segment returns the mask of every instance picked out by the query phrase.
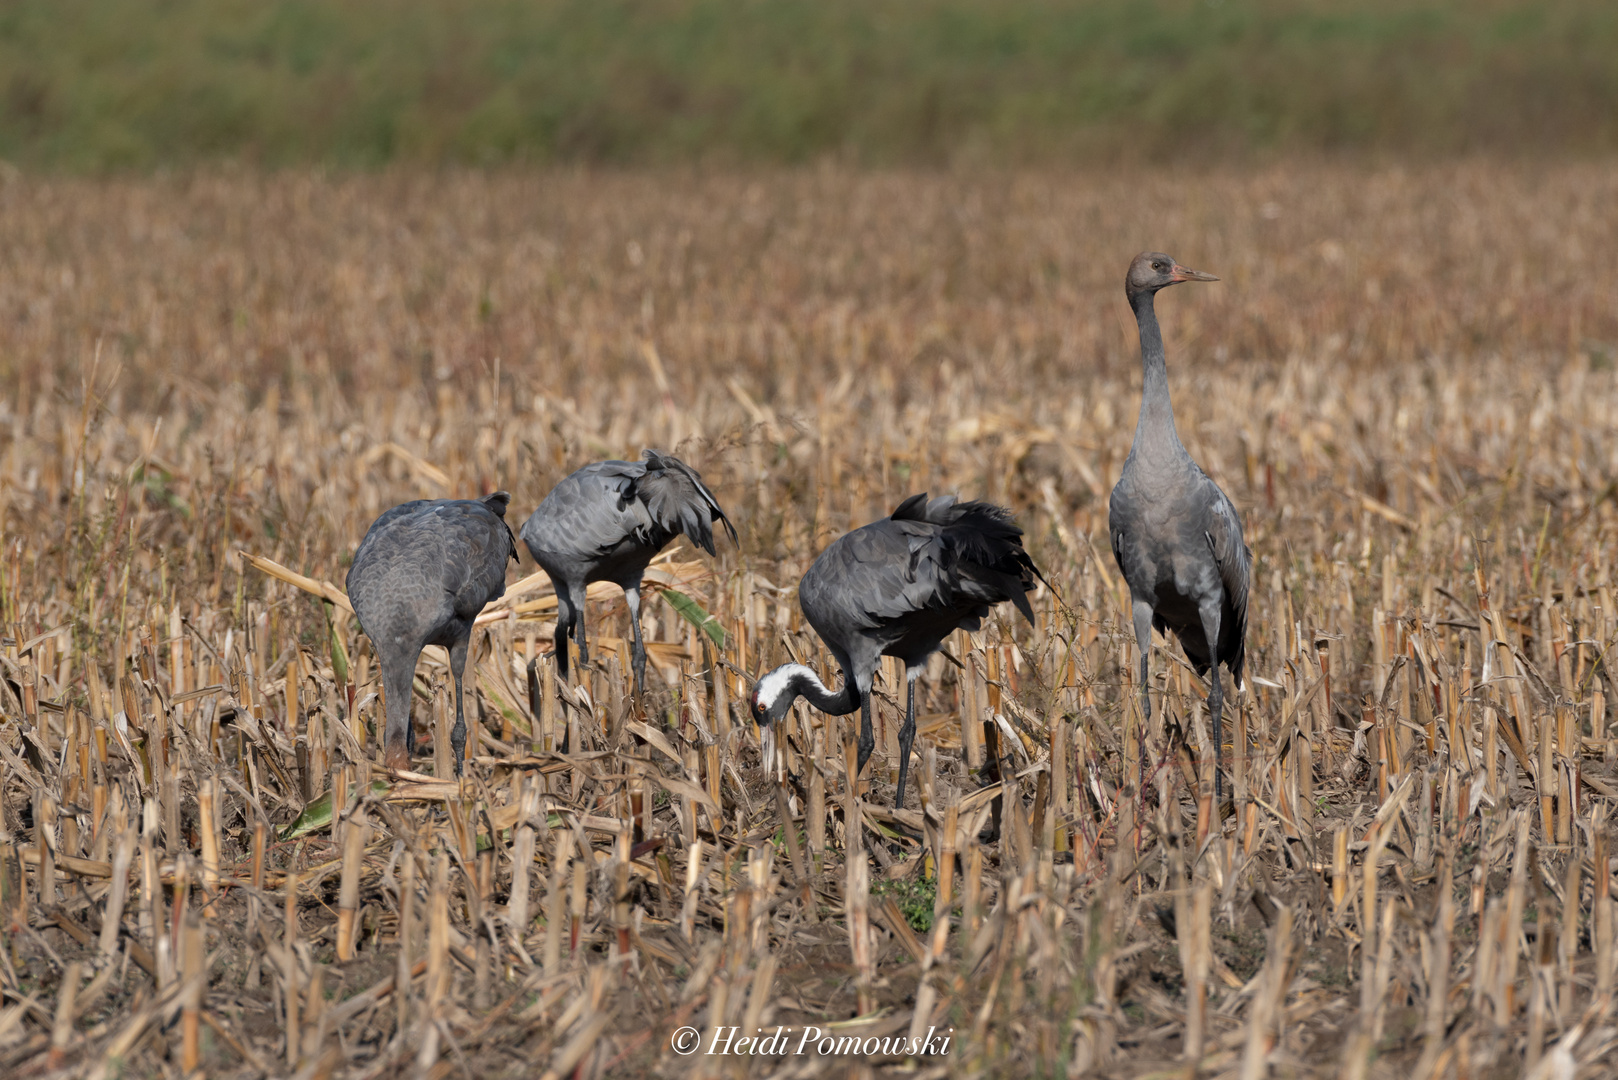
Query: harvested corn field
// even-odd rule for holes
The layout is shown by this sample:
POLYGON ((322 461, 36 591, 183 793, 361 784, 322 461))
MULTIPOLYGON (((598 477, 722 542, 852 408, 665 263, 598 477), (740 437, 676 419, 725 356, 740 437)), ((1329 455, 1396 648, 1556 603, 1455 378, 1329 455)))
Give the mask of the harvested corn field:
POLYGON ((1609 167, 1466 164, 1386 171, 1305 164, 1203 174, 628 173, 198 173, 138 180, 0 179, 0 657, 0 1069, 6 1076, 573 1076, 1050 1075, 1599 1076, 1617 1044, 1611 862, 1618 765, 1610 650, 1618 639, 1618 296, 1618 181, 1609 167), (557 600, 525 552, 473 633, 465 778, 454 780, 446 657, 431 647, 416 670, 414 772, 383 770, 377 662, 341 588, 370 521, 396 502, 511 491, 513 528, 573 468, 651 445, 699 467, 740 531, 710 558, 680 540, 647 575, 648 694, 631 694, 625 605, 615 586, 591 590, 592 665, 561 682, 549 659, 557 600), (878 672, 875 756, 851 789, 853 721, 797 706, 782 730, 786 780, 762 769, 748 680, 791 658, 841 678, 796 605, 796 581, 828 542, 923 490, 993 500, 1014 510, 1043 576, 1032 630, 1006 605, 927 667, 908 805, 893 809, 903 668, 878 672), (1239 507, 1254 558, 1244 691, 1226 685, 1226 804, 1214 803, 1204 681, 1160 638, 1143 725, 1128 597, 1107 543, 1107 498, 1131 441, 1142 378, 1122 273, 1141 248, 1162 248, 1223 280, 1160 298, 1180 437, 1239 507))

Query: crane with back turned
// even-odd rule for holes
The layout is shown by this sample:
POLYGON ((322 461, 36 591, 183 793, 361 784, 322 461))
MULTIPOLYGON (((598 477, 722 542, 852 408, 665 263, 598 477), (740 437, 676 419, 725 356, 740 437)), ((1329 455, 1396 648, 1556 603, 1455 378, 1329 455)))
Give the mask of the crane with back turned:
POLYGON ((390 769, 408 770, 411 747, 411 703, 415 664, 426 644, 446 647, 454 680, 456 722, 451 735, 457 775, 462 767, 466 735, 463 706, 463 673, 474 620, 487 604, 505 593, 505 563, 517 560, 515 540, 504 518, 510 495, 501 490, 478 500, 421 500, 402 504, 385 512, 370 527, 357 550, 346 579, 347 592, 363 631, 370 637, 381 667, 385 699, 385 763, 390 769))
POLYGON ((1152 630, 1173 631, 1198 674, 1210 677, 1208 702, 1215 753, 1214 796, 1222 797, 1222 691, 1218 666, 1227 665, 1238 689, 1242 688, 1246 621, 1252 555, 1243 540, 1240 518, 1230 500, 1189 455, 1177 435, 1168 387, 1163 342, 1154 307, 1155 293, 1181 281, 1218 281, 1213 275, 1185 268, 1163 253, 1148 252, 1135 257, 1126 278, 1126 294, 1137 319, 1144 377, 1141 408, 1131 449, 1109 502, 1109 529, 1113 554, 1131 592, 1134 627, 1139 653, 1142 717, 1150 717, 1147 679, 1152 630))

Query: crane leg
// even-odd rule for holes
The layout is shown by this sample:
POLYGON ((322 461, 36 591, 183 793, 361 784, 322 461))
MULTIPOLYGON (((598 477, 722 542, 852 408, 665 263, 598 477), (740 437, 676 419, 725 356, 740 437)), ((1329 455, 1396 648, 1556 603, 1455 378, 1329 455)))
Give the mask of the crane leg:
POLYGON ((575 622, 574 620, 575 640, 578 647, 578 662, 581 668, 588 664, 588 655, 585 611, 587 595, 586 587, 581 586, 574 598, 575 622))
POLYGON ((860 690, 861 712, 861 730, 857 746, 858 750, 856 777, 862 772, 874 749, 874 737, 871 720, 871 711, 870 690, 862 686, 860 690))
POLYGON ((1139 655, 1139 677, 1142 717, 1143 723, 1149 720, 1151 708, 1148 691, 1149 683, 1149 655, 1152 642, 1152 622, 1153 610, 1149 601, 1135 600, 1132 607, 1133 620, 1139 655))
POLYGON ((1136 598, 1131 606, 1139 656, 1139 674, 1142 730, 1139 734, 1140 772, 1143 784, 1149 772, 1146 733, 1151 712, 1149 693, 1149 657, 1152 641, 1152 627, 1153 609, 1150 602, 1136 598))
POLYGON ((625 588, 625 596, 633 633, 631 655, 636 698, 643 696, 646 656, 640 620, 640 584, 637 582, 625 588))
POLYGON ((896 809, 903 807, 908 767, 915 735, 915 707, 916 683, 920 668, 912 667, 907 670, 907 699, 905 720, 898 734, 900 759, 899 766, 898 786, 894 805, 896 809))
POLYGON ((1216 814, 1218 805, 1222 802, 1222 685, 1219 670, 1218 646, 1223 596, 1200 605, 1200 615, 1204 633, 1208 646, 1210 686, 1208 705, 1211 721, 1211 730, 1215 753, 1214 787, 1216 814))
POLYGON ((558 607, 558 616, 555 630, 554 647, 558 676, 564 681, 568 678, 569 660, 568 637, 572 631, 575 615, 568 590, 560 587, 557 591, 558 607))
POLYGON ((467 736, 463 707, 463 676, 470 639, 469 635, 450 647, 449 652, 450 665, 454 680, 456 722, 450 734, 450 740, 454 757, 455 768, 457 777, 463 772, 464 753, 467 736))

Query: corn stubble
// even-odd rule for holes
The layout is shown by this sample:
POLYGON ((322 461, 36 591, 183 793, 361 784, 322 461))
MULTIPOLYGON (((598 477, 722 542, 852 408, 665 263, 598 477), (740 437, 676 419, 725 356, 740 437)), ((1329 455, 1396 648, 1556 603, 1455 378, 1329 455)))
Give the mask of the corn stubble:
MULTIPOLYGON (((1618 313, 1611 169, 1470 164, 1388 172, 1310 165, 1204 176, 640 175, 207 175, 135 181, 9 180, 0 192, 0 351, 8 373, 0 406, 3 828, 0 832, 0 1072, 380 1076, 812 1075, 828 1066, 803 1024, 841 1040, 951 1033, 948 1053, 915 1062, 920 1075, 1566 1075, 1613 1052, 1615 1028, 1611 803, 1618 798, 1611 650, 1618 637, 1618 313), (417 774, 380 791, 380 685, 370 647, 332 589, 368 522, 393 502, 509 488, 523 508, 579 462, 664 445, 699 465, 743 530, 712 564, 677 548, 660 572, 724 628, 714 636, 656 602, 645 615, 655 675, 644 704, 628 692, 623 603, 609 587, 592 593, 597 660, 576 685, 556 681, 547 656, 555 601, 537 580, 492 609, 475 634, 467 781, 457 786, 444 739, 417 746, 417 774), (835 670, 797 611, 794 583, 825 542, 920 490, 952 490, 1013 505, 1049 578, 1032 632, 1001 617, 951 642, 922 678, 919 802, 890 812, 898 671, 878 675, 878 754, 854 786, 851 724, 800 709, 782 725, 788 786, 761 771, 744 676, 793 658, 835 670), (1152 721, 1140 724, 1125 592, 1107 550, 1104 506, 1134 425, 1139 368, 1118 281, 1132 252, 1155 244, 1220 273, 1223 284, 1166 301, 1181 434, 1242 509, 1256 557, 1247 686, 1232 708, 1230 804, 1213 804, 1204 690, 1173 649, 1154 665, 1152 721), (791 1026, 777 1055, 675 1055, 676 1028, 728 1043, 791 1026), (329 819, 278 840, 309 803, 328 795, 329 819)), ((418 734, 446 718, 445 657, 428 649, 416 680, 418 734)), ((846 1061, 879 1072, 913 1067, 881 1051, 846 1061)))

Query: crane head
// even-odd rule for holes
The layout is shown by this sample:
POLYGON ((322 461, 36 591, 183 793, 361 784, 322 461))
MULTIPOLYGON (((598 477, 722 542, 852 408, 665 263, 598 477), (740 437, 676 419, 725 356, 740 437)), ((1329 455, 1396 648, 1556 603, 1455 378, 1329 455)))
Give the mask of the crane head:
POLYGON ((749 699, 750 710, 754 721, 762 729, 770 726, 782 719, 790 709, 800 692, 795 683, 795 676, 802 670, 800 665, 788 664, 762 675, 755 684, 749 699))
POLYGON ((1159 252, 1144 252, 1133 260, 1126 278, 1126 292, 1132 295, 1144 292, 1153 293, 1174 284, 1189 281, 1218 281, 1217 276, 1183 267, 1169 255, 1159 252))
POLYGON ((775 724, 787 714, 798 695, 792 679, 793 672, 789 671, 794 665, 787 665, 763 675, 755 684, 749 698, 749 706, 752 717, 759 729, 761 754, 765 770, 778 774, 783 764, 777 752, 775 724))

